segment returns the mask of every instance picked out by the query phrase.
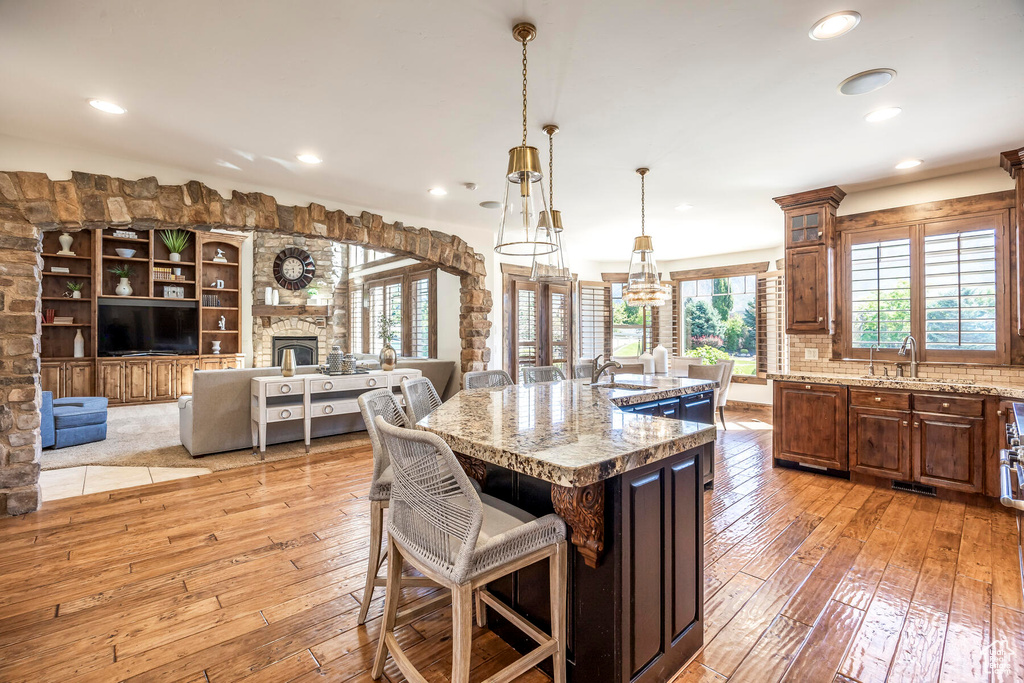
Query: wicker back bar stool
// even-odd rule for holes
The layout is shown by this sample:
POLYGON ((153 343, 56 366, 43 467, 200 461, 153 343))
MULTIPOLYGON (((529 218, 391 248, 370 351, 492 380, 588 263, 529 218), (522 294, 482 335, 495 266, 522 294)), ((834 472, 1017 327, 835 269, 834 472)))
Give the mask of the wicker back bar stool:
POLYGON ((514 384, 508 373, 503 370, 499 369, 495 370, 473 371, 463 374, 463 389, 489 388, 509 386, 514 384))
POLYGON ((526 367, 522 368, 523 378, 523 384, 529 384, 543 382, 561 381, 566 379, 564 374, 558 367, 552 366, 538 366, 534 367, 526 367))
POLYGON ((410 422, 414 424, 424 417, 428 415, 442 405, 441 399, 430 380, 424 377, 403 379, 401 386, 401 390, 405 400, 406 410, 410 422))
POLYGON ((388 567, 384 619, 372 672, 373 679, 380 679, 389 653, 407 680, 425 681, 402 650, 394 633, 400 618, 397 611, 404 561, 451 592, 453 627, 452 683, 467 683, 469 678, 474 590, 484 602, 538 643, 537 647, 488 679, 492 681, 511 681, 548 657, 553 657, 555 683, 565 683, 566 572, 567 566, 566 526, 559 516, 552 514, 537 518, 515 506, 475 490, 447 444, 435 434, 391 425, 380 416, 375 425, 391 457, 394 476, 388 530, 388 567), (487 583, 544 559, 549 560, 551 635, 545 634, 486 590, 487 583))

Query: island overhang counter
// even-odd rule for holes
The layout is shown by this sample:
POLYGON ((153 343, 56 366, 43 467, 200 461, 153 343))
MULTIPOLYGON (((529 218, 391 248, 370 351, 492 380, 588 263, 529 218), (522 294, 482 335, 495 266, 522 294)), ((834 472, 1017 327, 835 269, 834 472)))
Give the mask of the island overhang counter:
MULTIPOLYGON (((713 382, 649 375, 617 375, 614 385, 578 380, 461 391, 416 425, 441 436, 455 452, 466 471, 489 493, 537 515, 557 512, 570 527, 568 586, 567 658, 570 681, 666 681, 703 645, 703 497, 702 460, 714 457, 713 382), (680 407, 657 414, 673 415, 674 419, 647 414, 646 407, 673 404, 680 407)), ((490 584, 491 592, 543 629, 549 626, 547 567, 542 563, 490 584)), ((526 650, 533 645, 492 610, 488 609, 489 626, 513 646, 526 650)))

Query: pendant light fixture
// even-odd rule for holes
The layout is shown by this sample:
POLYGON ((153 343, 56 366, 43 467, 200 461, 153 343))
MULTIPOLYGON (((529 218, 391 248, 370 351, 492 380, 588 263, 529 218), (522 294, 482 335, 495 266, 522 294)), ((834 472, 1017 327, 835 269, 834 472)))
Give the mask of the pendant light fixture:
POLYGON ((649 168, 639 168, 635 171, 641 176, 641 235, 635 238, 626 285, 623 289, 622 298, 627 304, 637 306, 659 306, 665 303, 670 296, 667 288, 662 285, 653 250, 652 238, 646 235, 645 228, 645 175, 649 172, 649 168))
POLYGON ((513 28, 513 37, 522 44, 522 95, 523 99, 522 118, 522 145, 510 149, 498 236, 495 251, 504 255, 537 257, 557 251, 558 246, 552 227, 540 224, 540 217, 549 211, 543 185, 543 176, 538 150, 534 147, 527 145, 527 44, 536 37, 536 27, 528 23, 518 23, 513 28))
POLYGON ((542 213, 539 220, 540 225, 551 228, 558 250, 534 257, 532 265, 530 280, 542 282, 560 283, 571 281, 571 275, 566 256, 563 238, 563 229, 560 211, 554 209, 553 172, 553 136, 559 132, 558 125, 548 124, 542 128, 549 138, 549 190, 548 197, 550 209, 549 213, 542 213))

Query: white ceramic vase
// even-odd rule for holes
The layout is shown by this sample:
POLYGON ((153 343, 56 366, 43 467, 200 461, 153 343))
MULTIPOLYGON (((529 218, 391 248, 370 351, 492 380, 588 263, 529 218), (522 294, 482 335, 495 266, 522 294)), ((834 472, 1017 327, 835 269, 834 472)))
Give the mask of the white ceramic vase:
POLYGON ((180 253, 170 253, 169 258, 169 260, 175 262, 179 262, 181 261, 181 257, 180 253))
POLYGON ((639 356, 639 360, 642 365, 642 370, 643 374, 653 374, 655 369, 655 364, 654 357, 649 353, 645 352, 639 356))
POLYGON ((273 291, 272 287, 265 287, 264 300, 264 305, 273 305, 273 291))
POLYGON ((669 356, 668 351, 663 345, 659 344, 653 349, 654 367, 655 374, 668 374, 668 360, 669 356))
POLYGON ((85 341, 81 329, 78 329, 74 341, 74 358, 81 358, 85 356, 85 341))
POLYGON ((73 241, 73 237, 69 233, 65 232, 60 235, 58 240, 62 248, 59 254, 73 254, 71 248, 73 241))
POLYGON ((80 290, 76 290, 72 292, 72 298, 76 299, 80 299, 81 297, 81 292, 80 290))
POLYGON ((272 293, 272 305, 280 305, 280 294, 279 290, 274 289, 272 293))
POLYGON ((221 354, 221 340, 214 340, 211 342, 212 352, 214 354, 221 354))
POLYGON ((120 281, 118 285, 115 289, 115 294, 119 296, 130 296, 134 293, 128 278, 120 278, 120 281))

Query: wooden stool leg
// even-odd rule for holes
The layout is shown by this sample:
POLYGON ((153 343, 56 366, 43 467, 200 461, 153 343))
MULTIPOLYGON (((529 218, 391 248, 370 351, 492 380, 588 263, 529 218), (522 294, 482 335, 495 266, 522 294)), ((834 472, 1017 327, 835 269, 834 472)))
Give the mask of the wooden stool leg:
POLYGON ((566 619, 567 543, 563 541, 556 545, 556 552, 549 560, 550 605, 551 621, 551 634, 558 644, 558 649, 553 658, 553 683, 566 683, 566 619))
MULTIPOLYGON (((486 607, 481 597, 480 591, 479 590, 475 592, 475 605, 477 625, 482 628, 486 627, 487 623, 486 612, 486 607)), ((485 589, 486 585, 479 588, 485 589)))
POLYGON ((472 609, 474 596, 470 584, 452 587, 453 649, 452 670, 451 683, 468 683, 470 670, 473 621, 472 609))
POLYGON ((389 536, 388 551, 389 555, 384 612, 380 629, 379 639, 371 676, 375 680, 379 680, 383 674, 388 653, 387 636, 393 636, 401 593, 401 579, 404 562, 401 553, 389 536))
POLYGON ((372 598, 376 576, 379 568, 381 551, 383 524, 383 504, 379 501, 370 501, 370 539, 369 556, 364 591, 357 623, 361 625, 365 623, 368 611, 372 598))

